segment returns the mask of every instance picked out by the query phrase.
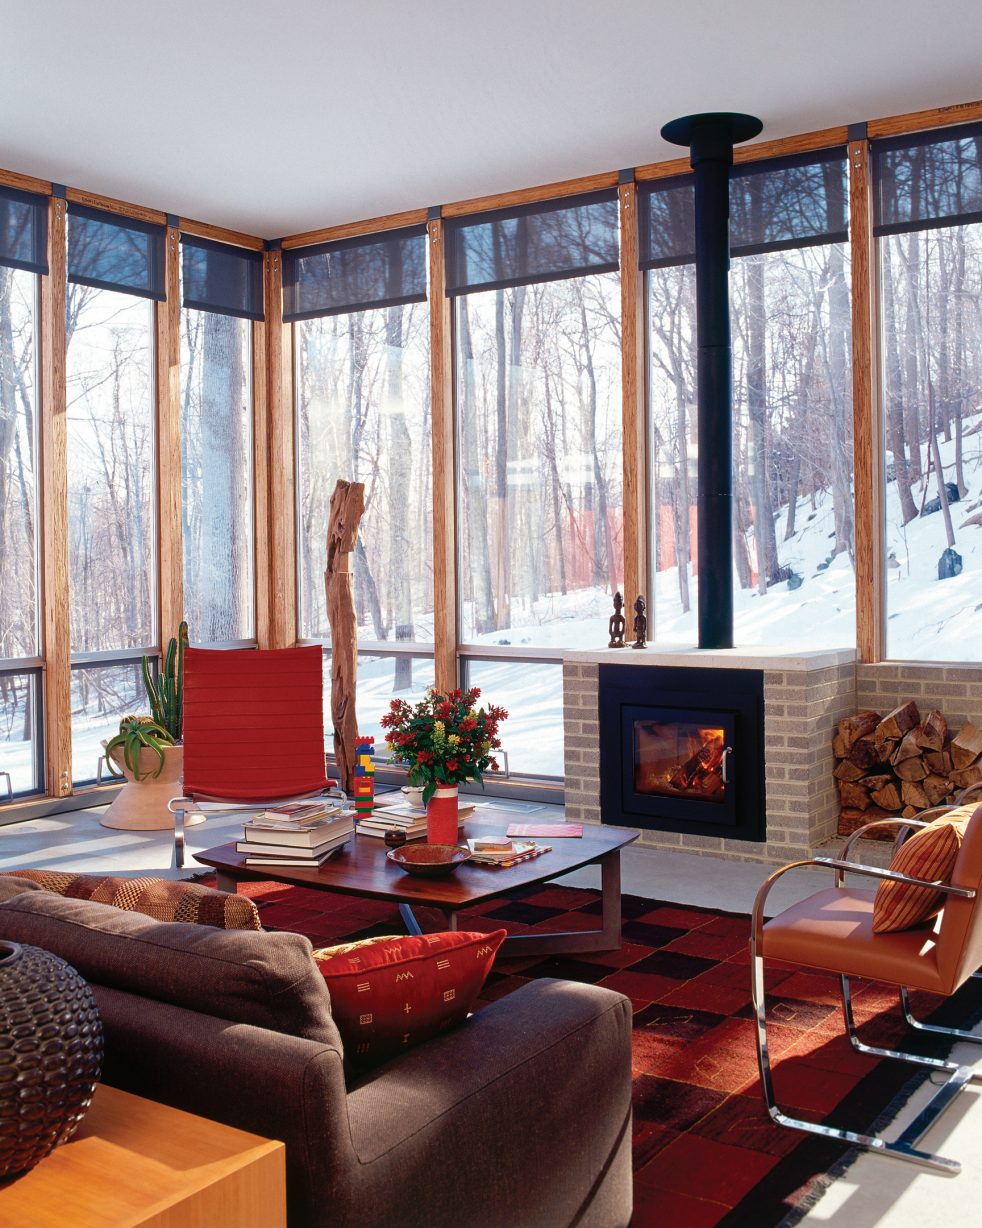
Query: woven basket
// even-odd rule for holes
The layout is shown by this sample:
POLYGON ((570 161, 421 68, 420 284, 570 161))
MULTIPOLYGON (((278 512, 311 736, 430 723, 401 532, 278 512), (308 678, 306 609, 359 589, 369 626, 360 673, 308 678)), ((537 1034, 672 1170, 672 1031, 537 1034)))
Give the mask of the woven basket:
POLYGON ((88 1108, 100 1075, 103 1047, 102 1025, 93 993, 79 974, 61 958, 39 948, 0 940, 0 1179, 29 1170, 74 1133, 88 1108))

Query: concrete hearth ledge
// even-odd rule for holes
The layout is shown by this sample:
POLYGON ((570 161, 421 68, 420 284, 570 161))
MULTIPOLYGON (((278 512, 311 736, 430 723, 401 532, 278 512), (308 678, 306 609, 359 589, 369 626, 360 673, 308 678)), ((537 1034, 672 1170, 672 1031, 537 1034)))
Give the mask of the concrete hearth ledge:
POLYGON ((652 646, 637 651, 631 648, 588 650, 571 650, 563 653, 563 660, 572 663, 618 664, 632 666, 671 666, 689 668, 757 669, 805 672, 851 664, 857 660, 857 651, 853 648, 806 651, 783 648, 779 646, 700 650, 691 647, 652 646))

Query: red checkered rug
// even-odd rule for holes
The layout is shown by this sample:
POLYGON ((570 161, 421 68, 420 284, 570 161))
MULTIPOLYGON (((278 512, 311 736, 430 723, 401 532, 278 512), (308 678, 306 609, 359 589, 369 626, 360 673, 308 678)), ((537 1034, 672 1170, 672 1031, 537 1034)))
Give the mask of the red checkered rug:
MULTIPOLYGON (((633 1002, 635 1228, 674 1222, 690 1228, 758 1228, 794 1224, 849 1161, 851 1154, 840 1145, 772 1125, 764 1110, 758 1086, 750 996, 747 917, 625 896, 622 948, 613 952, 541 959, 498 960, 483 992, 486 1003, 537 977, 560 977, 598 984, 623 992, 633 1002)), ((866 1058, 853 1050, 843 1035, 836 979, 787 966, 775 966, 769 973, 769 1033, 778 1101, 797 1115, 862 1130, 893 1115, 919 1080, 910 1065, 866 1058)), ((379 934, 404 932, 397 909, 390 904, 262 882, 239 887, 257 901, 265 928, 302 932, 317 946, 379 934)), ((598 892, 549 885, 516 892, 461 913, 460 929, 506 929, 514 933, 596 928, 600 909, 598 892)), ((854 1002, 861 1033, 870 1043, 917 1049, 901 1019, 895 994, 883 985, 855 982, 854 1002)), ((982 1008, 982 982, 971 983, 948 1004, 927 995, 914 995, 916 1010, 962 1027, 982 1008)), ((437 929, 440 915, 420 909, 421 924, 437 929)))

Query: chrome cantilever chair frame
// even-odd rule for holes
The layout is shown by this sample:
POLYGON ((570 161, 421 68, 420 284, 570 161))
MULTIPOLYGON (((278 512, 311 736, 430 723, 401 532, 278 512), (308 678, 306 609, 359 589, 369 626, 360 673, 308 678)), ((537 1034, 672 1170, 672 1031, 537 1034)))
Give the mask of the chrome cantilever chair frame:
MULTIPOLYGON (((844 1027, 855 1050, 869 1056, 898 1059, 948 1076, 925 1106, 894 1142, 889 1142, 878 1136, 795 1118, 783 1112, 776 1101, 767 1040, 763 947, 764 911, 768 894, 778 879, 790 870, 808 867, 834 869, 836 886, 843 889, 845 873, 933 888, 949 896, 974 900, 976 891, 918 879, 883 868, 853 863, 846 860, 854 845, 874 827, 899 826, 896 844, 901 844, 911 828, 928 826, 924 820, 890 819, 876 821, 858 830, 847 842, 841 859, 818 857, 791 863, 769 876, 756 895, 752 917, 751 943, 752 993, 758 1063, 762 1090, 768 1113, 776 1124, 811 1133, 926 1167, 947 1175, 958 1175, 961 1163, 917 1148, 917 1143, 968 1082, 982 1081, 982 1071, 951 1061, 872 1046, 861 1041, 857 1034, 848 975, 840 975, 844 1027)), ((898 986, 903 1012, 908 1023, 917 1030, 982 1044, 982 1035, 921 1023, 911 1015, 907 987, 898 986)), ((944 811, 951 807, 938 807, 931 810, 944 811)))

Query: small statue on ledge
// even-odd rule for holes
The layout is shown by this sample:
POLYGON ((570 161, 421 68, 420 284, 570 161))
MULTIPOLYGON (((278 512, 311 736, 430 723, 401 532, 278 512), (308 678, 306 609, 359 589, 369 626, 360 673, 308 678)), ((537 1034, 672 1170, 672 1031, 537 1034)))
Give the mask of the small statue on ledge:
POLYGON ((619 591, 614 594, 613 601, 614 611, 609 620, 609 633, 610 637, 608 647, 617 648, 625 646, 624 635, 626 627, 626 621, 622 613, 623 605, 623 598, 619 591))
POLYGON ((640 594, 634 603, 635 615, 633 626, 636 638, 631 647, 635 649, 646 649, 646 641, 648 622, 645 612, 646 604, 644 597, 640 594))

